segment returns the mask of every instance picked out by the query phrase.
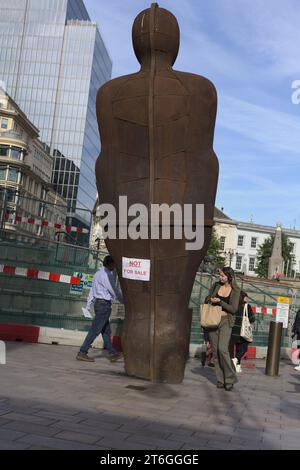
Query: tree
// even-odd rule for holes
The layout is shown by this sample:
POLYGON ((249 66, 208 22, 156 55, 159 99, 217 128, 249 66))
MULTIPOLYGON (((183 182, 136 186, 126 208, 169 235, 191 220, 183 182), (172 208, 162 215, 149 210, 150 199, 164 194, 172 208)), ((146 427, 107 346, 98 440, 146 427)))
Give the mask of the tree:
MULTIPOLYGON (((257 266, 255 270, 259 277, 264 278, 268 278, 268 273, 269 259, 272 254, 273 243, 274 244, 275 235, 271 235, 258 247, 257 256, 257 266)), ((290 273, 295 258, 292 252, 293 250, 293 245, 285 234, 282 231, 282 254, 285 266, 289 265, 289 271, 290 273)))
POLYGON ((210 244, 207 252, 207 256, 210 258, 210 262, 215 265, 215 267, 223 268, 225 262, 225 258, 222 255, 222 250, 220 241, 218 237, 217 236, 215 229, 213 229, 210 244))

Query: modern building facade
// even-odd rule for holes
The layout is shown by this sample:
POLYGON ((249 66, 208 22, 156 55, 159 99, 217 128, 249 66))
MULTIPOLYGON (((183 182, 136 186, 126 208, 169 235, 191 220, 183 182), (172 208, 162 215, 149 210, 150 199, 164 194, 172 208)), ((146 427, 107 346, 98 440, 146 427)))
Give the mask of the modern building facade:
POLYGON ((100 145, 95 107, 96 93, 100 86, 110 79, 112 64, 96 24, 91 21, 82 0, 5 0, 0 0, 0 39, 1 43, 0 56, 0 79, 4 82, 7 91, 40 131, 40 137, 49 147, 54 159, 54 167, 52 181, 59 194, 67 199, 69 215, 74 219, 67 221, 75 225, 89 224, 90 214, 96 201, 95 163, 100 151, 100 145))
POLYGON ((15 224, 15 215, 28 218, 44 219, 51 223, 64 225, 67 212, 67 203, 54 189, 51 183, 53 160, 49 153, 49 148, 39 140, 39 131, 30 121, 14 101, 0 88, 0 190, 1 226, 8 231, 16 233, 18 237, 23 240, 32 235, 42 236, 53 239, 55 235, 54 229, 24 222, 15 224))

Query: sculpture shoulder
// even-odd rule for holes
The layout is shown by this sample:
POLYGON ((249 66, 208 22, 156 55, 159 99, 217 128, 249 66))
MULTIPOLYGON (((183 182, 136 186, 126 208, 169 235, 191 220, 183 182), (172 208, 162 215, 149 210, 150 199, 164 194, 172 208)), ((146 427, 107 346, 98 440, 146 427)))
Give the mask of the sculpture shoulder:
POLYGON ((140 74, 141 76, 140 71, 136 73, 127 75, 115 78, 107 82, 103 85, 102 85, 98 91, 97 96, 97 102, 98 102, 104 99, 113 99, 114 97, 118 92, 128 81, 136 79, 140 74))
POLYGON ((217 91, 214 85, 210 80, 203 76, 191 73, 178 71, 173 70, 177 77, 185 86, 190 91, 197 94, 202 93, 208 96, 212 99, 217 101, 217 91))

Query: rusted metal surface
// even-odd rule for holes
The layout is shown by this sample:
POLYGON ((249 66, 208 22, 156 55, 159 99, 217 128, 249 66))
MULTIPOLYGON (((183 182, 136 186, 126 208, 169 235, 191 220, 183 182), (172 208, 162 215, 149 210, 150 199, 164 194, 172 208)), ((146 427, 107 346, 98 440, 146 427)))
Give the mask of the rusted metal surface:
POLYGON ((114 205, 118 216, 118 199, 120 195, 128 196, 128 205, 141 202, 149 208, 151 204, 205 204, 205 245, 200 251, 186 251, 185 244, 187 240, 152 240, 108 239, 106 243, 109 251, 115 259, 125 301, 125 318, 122 344, 125 356, 125 367, 127 374, 151 380, 179 384, 183 379, 189 340, 192 313, 188 306, 196 271, 206 252, 210 241, 218 176, 218 161, 213 149, 213 139, 217 105, 216 91, 211 82, 200 76, 173 70, 179 47, 179 28, 176 18, 168 11, 153 3, 150 8, 140 13, 134 21, 132 36, 135 53, 142 69, 137 73, 111 80, 99 90, 97 98, 97 111, 102 147, 96 166, 97 184, 100 204, 109 203, 114 205), (149 282, 122 279, 122 256, 130 258, 151 259, 151 277, 149 282))

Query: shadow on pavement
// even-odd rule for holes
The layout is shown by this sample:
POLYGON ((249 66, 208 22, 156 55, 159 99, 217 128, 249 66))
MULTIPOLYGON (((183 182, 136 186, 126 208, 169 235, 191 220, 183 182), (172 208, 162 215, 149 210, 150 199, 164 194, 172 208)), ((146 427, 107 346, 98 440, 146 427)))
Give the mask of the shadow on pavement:
POLYGON ((13 366, 1 368, 0 411, 0 449, 37 448, 64 449, 143 449, 190 450, 207 449, 278 449, 282 444, 281 438, 288 428, 283 428, 281 419, 288 419, 296 431, 298 441, 300 430, 298 422, 299 396, 294 392, 300 375, 292 374, 288 367, 282 367, 282 378, 265 378, 260 360, 255 364, 261 367, 247 370, 241 374, 242 378, 231 393, 216 389, 215 369, 203 368, 197 359, 188 361, 184 383, 177 385, 158 384, 126 376, 123 363, 113 363, 100 360, 93 363, 83 363, 75 360, 77 348, 56 346, 28 345, 21 351, 16 343, 16 349, 10 348, 13 366))
POLYGON ((199 367, 196 367, 190 370, 194 374, 199 375, 215 385, 216 385, 217 382, 215 373, 214 368, 204 367, 203 368, 200 364, 199 367))

